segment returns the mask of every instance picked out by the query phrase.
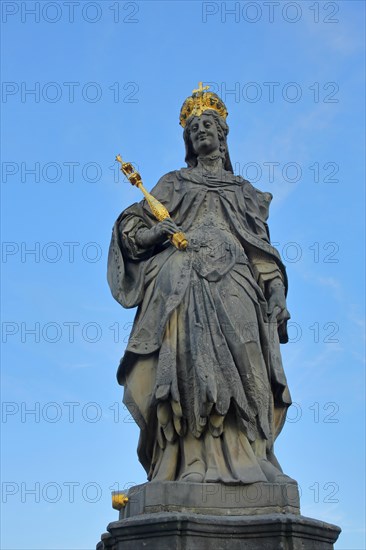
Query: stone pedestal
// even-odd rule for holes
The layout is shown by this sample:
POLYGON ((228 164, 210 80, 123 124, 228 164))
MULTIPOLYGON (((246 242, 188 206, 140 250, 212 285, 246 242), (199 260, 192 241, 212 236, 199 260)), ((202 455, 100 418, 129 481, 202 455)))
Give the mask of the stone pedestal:
POLYGON ((106 532, 97 546, 97 550, 295 550, 332 550, 340 531, 338 527, 305 517, 300 515, 297 485, 293 483, 287 484, 261 483, 231 486, 219 484, 207 484, 172 482, 153 482, 133 487, 128 494, 128 503, 120 512, 119 520, 109 524, 106 532))

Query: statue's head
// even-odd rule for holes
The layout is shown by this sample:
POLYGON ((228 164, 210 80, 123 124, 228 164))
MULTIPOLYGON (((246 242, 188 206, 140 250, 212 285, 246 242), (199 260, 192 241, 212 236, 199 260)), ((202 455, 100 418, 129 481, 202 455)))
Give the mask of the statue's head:
MULTIPOLYGON (((206 126, 210 123, 214 129, 214 133, 211 129, 206 130, 211 134, 216 134, 217 138, 217 144, 220 155, 222 158, 224 169, 228 171, 233 172, 228 150, 227 141, 227 137, 229 130, 228 126, 218 113, 212 110, 207 110, 199 117, 192 116, 188 120, 184 130, 183 137, 185 142, 186 152, 185 160, 189 168, 197 166, 197 158, 200 153, 200 144, 197 140, 196 136, 199 131, 198 126, 202 124, 206 126)), ((212 136, 211 142, 212 146, 216 138, 212 136)), ((208 148, 206 153, 210 154, 211 152, 208 148)), ((204 155, 205 150, 201 149, 204 155)))
POLYGON ((186 99, 181 109, 180 116, 180 123, 184 129, 183 135, 186 148, 186 155, 185 159, 188 166, 194 168, 197 164, 197 157, 200 155, 211 154, 213 145, 215 145, 222 159, 224 169, 228 171, 233 172, 228 150, 227 139, 229 128, 226 122, 227 112, 226 107, 220 98, 214 93, 205 91, 208 87, 203 87, 200 81, 198 89, 193 91, 192 95, 186 99), (202 135, 199 136, 200 131, 202 135))

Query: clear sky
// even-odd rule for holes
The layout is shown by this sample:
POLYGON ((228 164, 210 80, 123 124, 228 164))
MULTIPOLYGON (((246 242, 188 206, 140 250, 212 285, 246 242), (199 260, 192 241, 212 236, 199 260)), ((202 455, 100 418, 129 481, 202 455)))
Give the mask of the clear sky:
POLYGON ((106 263, 112 224, 123 208, 140 199, 140 192, 123 180, 114 161, 117 152, 138 165, 148 189, 165 173, 184 166, 184 145, 178 120, 181 104, 201 80, 212 85, 226 103, 229 113, 229 148, 235 171, 274 196, 269 223, 272 239, 282 255, 289 275, 290 342, 281 349, 294 404, 275 449, 285 472, 300 482, 302 514, 340 525, 343 530, 335 549, 358 550, 365 549, 364 526, 364 242, 364 1, 312 2, 74 1, 33 2, 2 1, 2 273, 2 549, 7 550, 92 550, 109 522, 118 518, 111 506, 110 491, 145 482, 145 474, 136 457, 138 431, 121 402, 123 389, 116 384, 115 372, 127 340, 135 311, 122 309, 111 297, 106 280, 106 263))

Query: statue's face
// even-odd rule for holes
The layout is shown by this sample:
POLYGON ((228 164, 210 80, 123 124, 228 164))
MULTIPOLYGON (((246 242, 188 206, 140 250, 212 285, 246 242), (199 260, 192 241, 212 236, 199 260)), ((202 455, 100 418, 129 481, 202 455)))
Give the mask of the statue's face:
POLYGON ((194 117, 190 124, 189 133, 193 149, 196 155, 208 155, 219 149, 219 145, 220 145, 217 128, 214 118, 208 114, 203 113, 200 117, 194 117))

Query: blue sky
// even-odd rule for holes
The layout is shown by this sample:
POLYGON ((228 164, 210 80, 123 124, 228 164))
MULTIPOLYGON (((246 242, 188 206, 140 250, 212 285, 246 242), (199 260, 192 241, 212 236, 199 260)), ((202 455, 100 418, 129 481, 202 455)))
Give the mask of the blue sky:
POLYGON ((110 503, 110 491, 146 481, 136 455, 138 431, 121 402, 122 390, 115 381, 115 372, 126 343, 135 312, 122 309, 111 297, 106 280, 106 263, 112 225, 120 211, 141 197, 119 174, 114 158, 118 152, 138 165, 148 189, 166 172, 184 166, 184 145, 178 120, 181 104, 200 80, 213 85, 228 107, 230 155, 236 172, 274 195, 269 223, 272 239, 281 253, 289 274, 290 343, 281 348, 294 404, 275 450, 285 471, 300 482, 302 514, 340 525, 343 530, 335 549, 358 550, 365 548, 364 527, 364 183, 364 3, 356 1, 326 2, 247 2, 113 1, 68 3, 60 2, 2 2, 2 274, 2 549, 7 550, 84 550, 93 548, 109 522, 118 518, 110 503))

